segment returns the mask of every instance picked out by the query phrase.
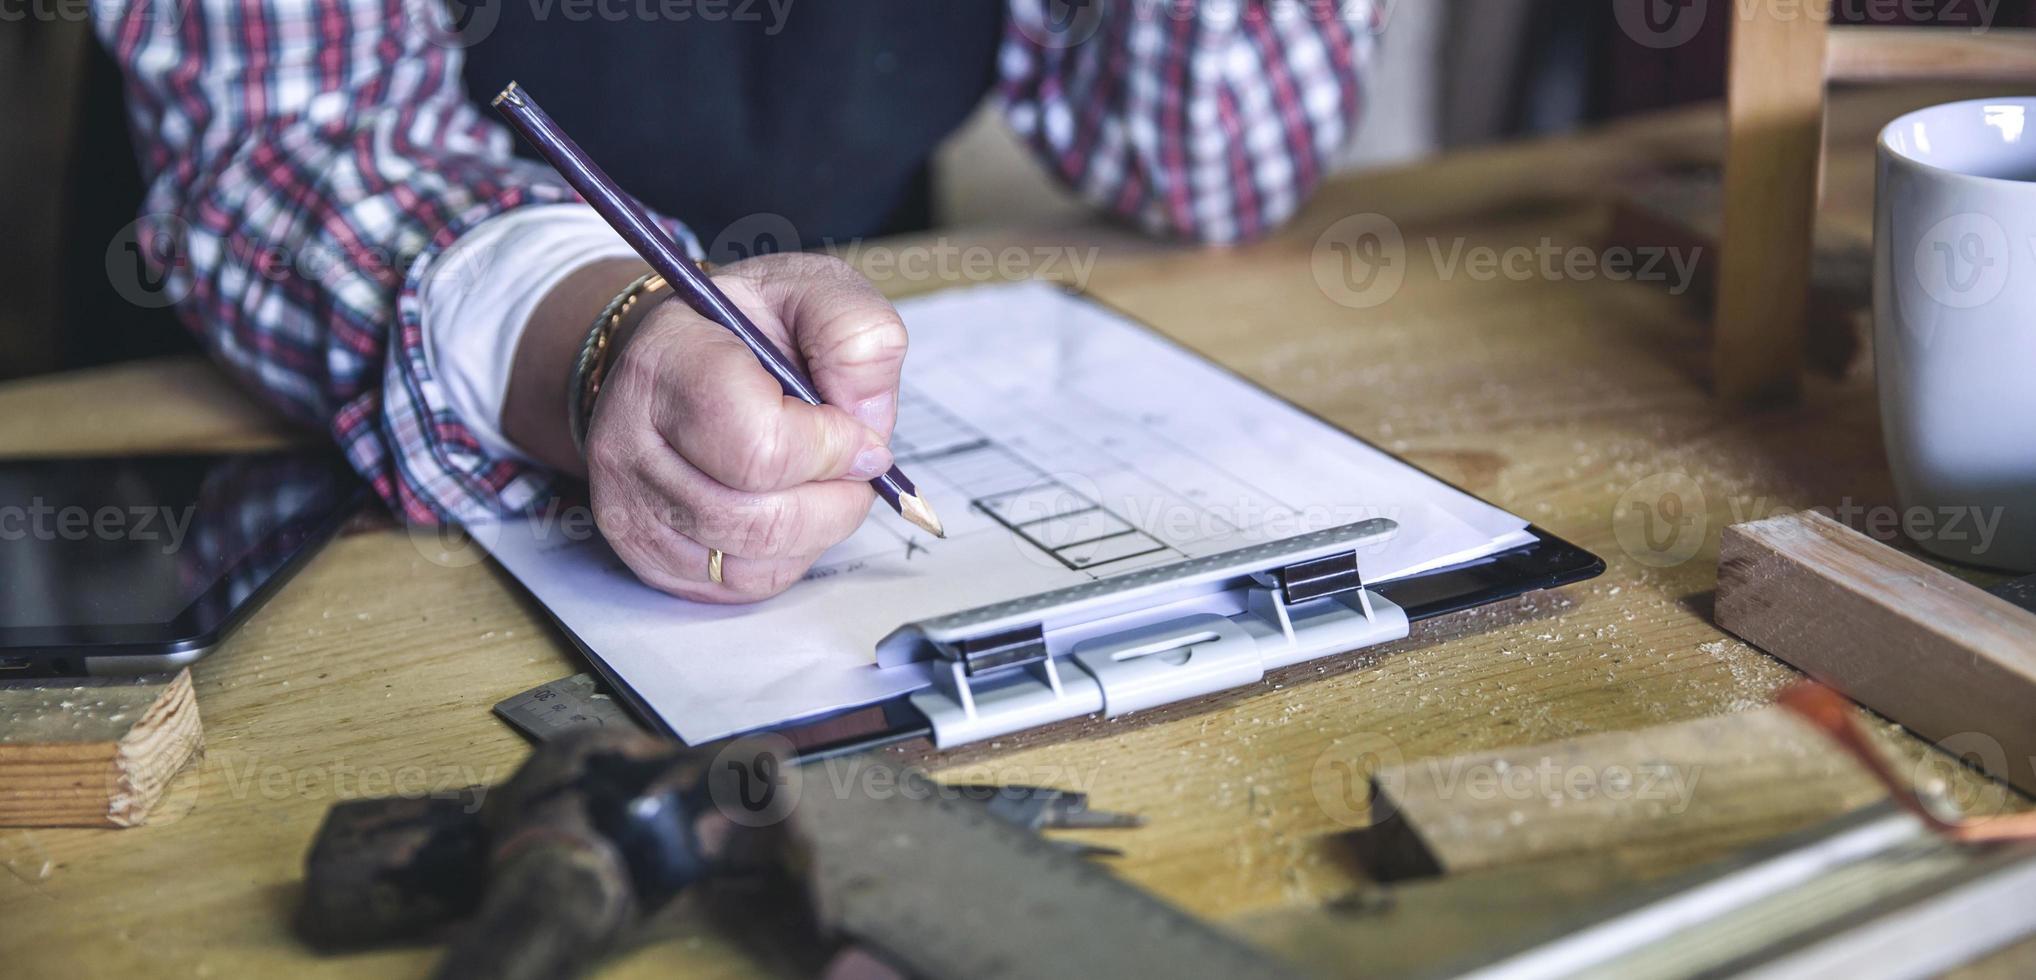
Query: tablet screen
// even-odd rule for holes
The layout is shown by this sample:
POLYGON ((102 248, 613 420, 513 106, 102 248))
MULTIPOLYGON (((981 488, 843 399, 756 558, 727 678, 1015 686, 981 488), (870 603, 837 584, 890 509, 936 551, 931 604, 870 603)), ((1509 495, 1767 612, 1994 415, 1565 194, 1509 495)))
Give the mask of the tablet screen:
POLYGON ((359 480, 329 453, 268 453, 264 454, 70 459, 0 460, 0 622, 0 644, 7 646, 157 642, 188 639, 215 631, 349 507, 358 494, 359 480))

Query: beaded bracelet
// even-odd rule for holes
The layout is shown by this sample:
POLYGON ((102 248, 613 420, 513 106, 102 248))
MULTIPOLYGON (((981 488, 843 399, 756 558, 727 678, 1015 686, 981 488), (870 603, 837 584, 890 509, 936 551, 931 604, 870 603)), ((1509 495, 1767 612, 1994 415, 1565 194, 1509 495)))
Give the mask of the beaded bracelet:
POLYGON ((640 298, 666 286, 664 279, 655 272, 642 275, 614 297, 596 317, 575 360, 573 378, 567 394, 569 427, 576 450, 584 456, 586 438, 594 407, 607 369, 612 338, 623 318, 640 298))

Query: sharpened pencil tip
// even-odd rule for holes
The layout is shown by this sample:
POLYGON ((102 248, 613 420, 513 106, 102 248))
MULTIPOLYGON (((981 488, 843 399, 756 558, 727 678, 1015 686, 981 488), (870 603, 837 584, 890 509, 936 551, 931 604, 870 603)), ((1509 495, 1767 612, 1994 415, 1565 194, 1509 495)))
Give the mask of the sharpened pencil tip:
POLYGON ((912 523, 943 539, 946 537, 943 526, 931 507, 921 497, 911 494, 903 494, 899 498, 901 516, 912 523))

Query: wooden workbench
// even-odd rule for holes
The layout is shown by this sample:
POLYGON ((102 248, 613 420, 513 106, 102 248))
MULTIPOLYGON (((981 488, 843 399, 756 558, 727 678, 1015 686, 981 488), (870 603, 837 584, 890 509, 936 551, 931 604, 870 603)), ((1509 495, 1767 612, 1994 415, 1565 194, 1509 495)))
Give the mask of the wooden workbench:
MULTIPOLYGON (((1655 117, 1586 136, 1464 154, 1405 171, 1342 180, 1322 192, 1297 223, 1268 242, 1232 251, 1163 250, 1106 232, 949 237, 949 243, 1064 240, 1102 249, 1088 288, 1103 299, 1333 421, 1605 557, 1611 570, 1596 582, 1427 625, 1410 642, 1270 678, 1257 687, 1119 721, 1077 723, 928 760, 947 775, 1087 787, 1102 807, 1146 813, 1147 828, 1108 838, 1130 852, 1115 865, 1127 878, 1200 915, 1227 922, 1345 896, 1365 882, 1329 835, 1358 821, 1324 761, 1365 750, 1386 761, 1516 745, 1746 709, 1767 703, 1792 671, 1717 630, 1709 616, 1718 534, 1725 524, 1799 506, 1892 503, 1870 380, 1813 378, 1797 408, 1730 415, 1706 396, 1704 311, 1652 284, 1443 274, 1429 249, 1601 244, 1617 180, 1716 158, 1721 120, 1711 108, 1655 117), (1316 274, 1337 275, 1336 254, 1317 240, 1340 221, 1370 212, 1390 216, 1405 238, 1405 283, 1390 300, 1364 310, 1333 303, 1316 274), (1682 491, 1702 546, 1678 564, 1638 540, 1633 523, 1666 489, 1682 491)), ((501 780, 529 749, 487 710, 498 699, 581 668, 535 607, 477 551, 384 527, 341 538, 196 672, 208 750, 142 829, 0 831, 0 972, 12 976, 422 973, 431 953, 415 949, 313 960, 286 933, 306 846, 325 809, 339 797, 501 780)), ((176 361, 0 386, 0 448, 9 453, 241 447, 320 438, 281 427, 202 364, 176 361)), ((1873 132, 1897 111, 1964 93, 1913 90, 1841 97, 1834 108, 1826 221, 1870 234, 1873 132)), ((681 925, 679 938, 632 954, 615 975, 753 973, 754 964, 715 933, 681 925)), ((900 296, 946 284, 889 280, 900 296)), ((2030 961, 2027 948, 1996 958, 1998 970, 2030 961)))

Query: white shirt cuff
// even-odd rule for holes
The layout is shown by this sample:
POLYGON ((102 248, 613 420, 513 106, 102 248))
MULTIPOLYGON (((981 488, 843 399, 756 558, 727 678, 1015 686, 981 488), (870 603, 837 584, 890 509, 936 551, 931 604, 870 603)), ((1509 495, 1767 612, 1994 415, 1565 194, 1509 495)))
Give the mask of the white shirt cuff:
POLYGON ((421 291, 424 357, 452 406, 485 452, 495 457, 529 460, 528 454, 511 444, 502 431, 502 414, 516 350, 532 313, 549 291, 570 274, 594 262, 637 254, 589 207, 581 203, 521 207, 486 220, 465 233, 423 271, 421 291))

